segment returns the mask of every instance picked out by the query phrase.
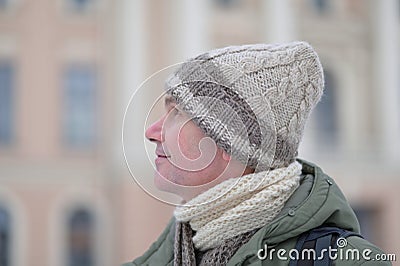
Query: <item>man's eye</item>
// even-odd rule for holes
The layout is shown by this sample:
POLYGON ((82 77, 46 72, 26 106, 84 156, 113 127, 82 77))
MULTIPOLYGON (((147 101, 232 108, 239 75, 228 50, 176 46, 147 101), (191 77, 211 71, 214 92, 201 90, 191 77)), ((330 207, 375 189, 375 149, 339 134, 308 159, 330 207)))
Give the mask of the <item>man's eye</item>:
POLYGON ((172 107, 168 108, 168 112, 171 117, 181 117, 184 113, 181 109, 176 106, 170 106, 172 107))
POLYGON ((181 112, 178 108, 174 107, 172 110, 172 111, 174 115, 178 115, 182 113, 181 112))

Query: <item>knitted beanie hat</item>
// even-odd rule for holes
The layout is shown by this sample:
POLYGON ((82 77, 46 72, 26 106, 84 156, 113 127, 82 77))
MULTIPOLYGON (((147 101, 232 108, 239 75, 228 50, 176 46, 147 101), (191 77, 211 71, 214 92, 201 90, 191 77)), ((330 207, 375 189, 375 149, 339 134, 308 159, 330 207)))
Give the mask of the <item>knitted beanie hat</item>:
POLYGON ((261 44, 238 46, 232 46, 207 52, 185 62, 166 80, 166 92, 174 98, 178 104, 206 134, 214 140, 218 146, 237 159, 257 172, 287 166, 296 158, 306 121, 310 113, 321 97, 324 85, 323 70, 317 54, 309 44, 304 42, 295 42, 283 44, 261 44))

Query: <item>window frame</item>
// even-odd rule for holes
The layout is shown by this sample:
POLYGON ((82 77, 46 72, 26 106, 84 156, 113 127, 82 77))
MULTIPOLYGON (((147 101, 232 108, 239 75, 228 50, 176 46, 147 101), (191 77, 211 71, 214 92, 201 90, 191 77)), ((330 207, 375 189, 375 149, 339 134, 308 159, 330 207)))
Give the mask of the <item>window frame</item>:
POLYGON ((3 73, 1 73, 3 66, 8 67, 9 74, 8 81, 9 85, 8 86, 8 92, 6 86, 3 93, 0 83, 0 100, 3 101, 8 93, 8 99, 5 103, 1 102, 0 105, 0 147, 8 147, 12 145, 15 137, 14 120, 15 115, 14 114, 15 110, 14 103, 14 92, 16 87, 15 84, 15 68, 14 63, 10 60, 0 60, 0 82, 2 83, 1 77, 3 73), (3 138, 3 133, 5 134, 4 139, 3 138), (4 125, 5 129, 2 128, 4 125), (5 132, 1 132, 4 130, 5 132))
POLYGON ((98 69, 96 65, 92 63, 67 63, 62 70, 62 79, 61 83, 62 95, 62 126, 62 142, 64 147, 73 150, 92 150, 97 146, 98 142, 98 112, 99 78, 98 69), (70 76, 70 71, 79 71, 82 70, 87 73, 79 73, 83 75, 87 74, 93 78, 88 82, 93 85, 86 90, 79 92, 80 88, 75 88, 69 87, 68 83, 79 83, 79 81, 73 80, 69 80, 70 76), (74 130, 73 127, 79 127, 79 123, 84 126, 88 126, 87 132, 83 131, 79 133, 79 129, 74 130), (88 97, 88 101, 84 102, 83 97, 73 98, 80 93, 88 97), (82 114, 86 114, 86 118, 82 118, 82 114), (83 122, 78 120, 86 120, 83 122), (80 110, 76 110, 77 107, 80 110), (74 107, 73 105, 78 105, 74 107))

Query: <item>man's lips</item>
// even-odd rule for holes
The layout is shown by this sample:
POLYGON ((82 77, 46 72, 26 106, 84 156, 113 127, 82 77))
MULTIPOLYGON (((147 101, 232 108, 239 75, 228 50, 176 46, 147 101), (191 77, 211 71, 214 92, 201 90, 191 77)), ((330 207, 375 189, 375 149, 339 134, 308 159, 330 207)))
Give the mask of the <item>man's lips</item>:
POLYGON ((157 157, 155 160, 155 163, 160 163, 171 157, 170 154, 169 156, 161 145, 160 146, 156 146, 158 147, 156 148, 155 153, 157 157))
POLYGON ((166 157, 166 158, 170 157, 170 156, 163 153, 159 152, 156 151, 157 158, 158 157, 166 157))
POLYGON ((157 149, 155 151, 156 156, 159 157, 163 157, 167 158, 170 157, 170 156, 166 154, 165 150, 161 147, 157 147, 157 149))
POLYGON ((168 161, 169 156, 167 156, 163 154, 156 154, 157 156, 156 160, 155 158, 155 163, 158 164, 159 164, 166 161, 167 159, 168 161))
POLYGON ((156 163, 160 163, 165 160, 169 158, 171 156, 166 155, 164 152, 158 151, 156 149, 156 154, 157 158, 155 160, 156 163))

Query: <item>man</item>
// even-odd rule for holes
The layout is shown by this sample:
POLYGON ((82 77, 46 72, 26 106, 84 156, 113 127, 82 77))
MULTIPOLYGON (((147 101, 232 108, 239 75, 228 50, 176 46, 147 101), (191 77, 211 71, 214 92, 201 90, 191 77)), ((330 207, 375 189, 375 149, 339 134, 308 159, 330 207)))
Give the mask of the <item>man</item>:
POLYGON ((161 190, 171 192, 183 198, 183 204, 176 207, 173 218, 163 233, 145 254, 127 265, 285 265, 315 261, 315 265, 329 265, 329 258, 318 253, 316 257, 309 259, 295 256, 297 251, 304 251, 304 245, 313 243, 312 249, 322 251, 321 247, 339 248, 336 250, 324 250, 335 255, 350 253, 359 254, 356 259, 344 256, 336 257, 336 265, 390 265, 390 263, 371 260, 382 251, 358 235, 359 227, 357 218, 334 181, 313 164, 297 159, 297 152, 308 116, 321 97, 323 89, 323 70, 317 55, 309 44, 302 42, 283 44, 234 46, 210 51, 184 63, 166 82, 165 114, 146 130, 146 137, 156 145, 156 162, 155 184, 161 190), (345 243, 333 244, 332 232, 339 229, 346 238, 341 238, 345 243), (309 232, 316 228, 328 233, 311 241, 309 232))

